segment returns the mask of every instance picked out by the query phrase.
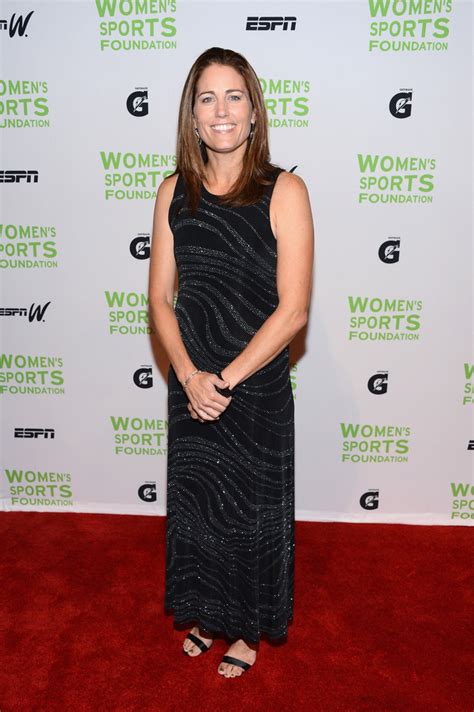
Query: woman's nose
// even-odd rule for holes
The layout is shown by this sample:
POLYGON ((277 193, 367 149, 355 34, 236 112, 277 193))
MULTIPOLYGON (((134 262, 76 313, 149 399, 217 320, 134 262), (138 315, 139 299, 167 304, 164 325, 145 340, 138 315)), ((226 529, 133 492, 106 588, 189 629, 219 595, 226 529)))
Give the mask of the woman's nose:
POLYGON ((223 116, 227 115, 227 113, 228 109, 226 99, 221 97, 222 98, 217 98, 216 103, 216 112, 218 116, 223 116))

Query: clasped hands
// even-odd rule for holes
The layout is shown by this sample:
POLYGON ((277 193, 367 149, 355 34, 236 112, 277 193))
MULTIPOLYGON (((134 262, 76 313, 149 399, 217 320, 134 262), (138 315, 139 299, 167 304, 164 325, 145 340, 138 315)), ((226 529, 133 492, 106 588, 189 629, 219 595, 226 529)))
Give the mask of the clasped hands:
POLYGON ((215 386, 222 388, 231 386, 229 382, 221 380, 217 374, 205 371, 197 374, 191 379, 186 387, 185 391, 188 397, 188 409, 192 418, 201 422, 217 420, 231 402, 232 396, 226 397, 217 392, 215 386))

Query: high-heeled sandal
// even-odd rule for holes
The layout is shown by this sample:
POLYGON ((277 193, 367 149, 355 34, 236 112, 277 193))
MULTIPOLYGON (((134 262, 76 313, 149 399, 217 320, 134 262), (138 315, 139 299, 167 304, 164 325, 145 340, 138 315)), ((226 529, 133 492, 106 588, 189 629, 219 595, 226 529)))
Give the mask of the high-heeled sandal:
MULTIPOLYGON (((212 645, 211 642, 208 647, 202 640, 192 633, 190 631, 185 638, 190 640, 202 650, 202 654, 208 651, 212 645)), ((191 656, 190 653, 183 648, 182 650, 185 655, 192 657, 199 657, 194 655, 191 656)))
MULTIPOLYGON (((252 664, 247 663, 244 661, 229 655, 223 655, 221 662, 235 665, 241 667, 245 671, 252 667, 253 667, 254 663, 252 664)), ((224 676, 226 676, 222 673, 218 673, 224 676)))

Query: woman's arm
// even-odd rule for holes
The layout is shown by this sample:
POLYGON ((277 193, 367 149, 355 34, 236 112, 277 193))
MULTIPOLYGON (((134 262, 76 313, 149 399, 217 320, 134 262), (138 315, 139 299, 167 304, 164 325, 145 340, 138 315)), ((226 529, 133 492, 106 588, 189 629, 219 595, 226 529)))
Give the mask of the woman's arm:
MULTIPOLYGON (((155 330, 181 384, 196 368, 189 356, 181 336, 179 326, 174 309, 174 288, 176 273, 176 264, 173 247, 174 239, 168 221, 169 208, 176 184, 177 175, 163 181, 158 189, 154 213, 149 275, 149 311, 155 330)), ((223 388, 229 385, 214 374, 205 372, 194 376, 185 390, 189 400, 190 412, 195 413, 202 420, 213 420, 220 415, 231 402, 231 397, 227 398, 217 392, 214 386, 223 388)))
POLYGON ((311 293, 314 250, 313 222, 308 192, 304 181, 297 175, 285 172, 279 175, 272 196, 271 207, 277 240, 277 286, 279 301, 277 308, 265 321, 239 355, 222 370, 222 375, 232 388, 252 375, 276 357, 292 340, 307 321, 311 293))
POLYGON ((173 236, 168 221, 168 213, 178 175, 163 180, 158 189, 154 210, 153 227, 149 272, 149 304, 150 314, 154 327, 179 380, 182 384, 187 376, 195 370, 195 366, 189 356, 182 340, 174 309, 174 289, 176 273, 176 265, 173 248, 173 236))

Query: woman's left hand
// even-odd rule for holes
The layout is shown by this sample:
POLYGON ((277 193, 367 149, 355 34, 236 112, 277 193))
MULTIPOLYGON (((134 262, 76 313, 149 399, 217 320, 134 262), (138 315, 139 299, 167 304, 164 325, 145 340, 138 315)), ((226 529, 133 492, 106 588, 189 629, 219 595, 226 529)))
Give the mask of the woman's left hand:
MULTIPOLYGON (((187 406, 190 414, 192 418, 196 420, 196 418, 200 422, 207 422, 199 416, 196 412, 192 406, 193 405, 189 402, 188 402, 187 406)), ((219 419, 218 416, 215 420, 219 419)))
POLYGON ((189 401, 187 405, 188 409, 188 410, 192 418, 196 420, 196 419, 200 421, 200 422, 204 422, 202 418, 200 418, 192 406, 190 402, 189 401))

